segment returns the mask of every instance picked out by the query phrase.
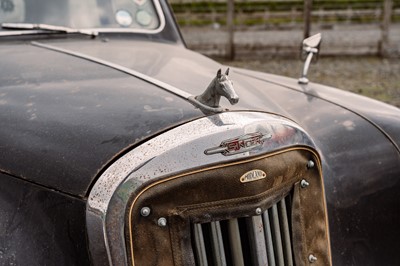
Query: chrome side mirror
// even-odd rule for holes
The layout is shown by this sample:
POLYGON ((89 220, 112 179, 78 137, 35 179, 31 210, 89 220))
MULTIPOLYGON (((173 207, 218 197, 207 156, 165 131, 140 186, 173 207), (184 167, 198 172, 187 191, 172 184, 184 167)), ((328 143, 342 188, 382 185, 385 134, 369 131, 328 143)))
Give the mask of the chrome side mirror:
POLYGON ((301 78, 299 78, 298 83, 303 84, 308 84, 309 81, 307 77, 308 70, 313 56, 314 54, 318 54, 319 50, 319 46, 322 40, 321 33, 319 33, 303 40, 303 49, 302 47, 303 52, 305 52, 307 56, 305 61, 301 78))

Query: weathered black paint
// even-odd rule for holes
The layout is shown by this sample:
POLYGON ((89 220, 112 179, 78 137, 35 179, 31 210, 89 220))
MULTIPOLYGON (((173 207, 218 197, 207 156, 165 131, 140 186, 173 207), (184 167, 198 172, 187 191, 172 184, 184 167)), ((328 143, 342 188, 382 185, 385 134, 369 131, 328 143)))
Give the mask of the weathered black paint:
MULTIPOLYGON (((98 174, 121 153, 155 134, 204 115, 190 103, 136 78, 104 66, 56 52, 32 46, 24 36, 24 41, 11 42, 3 41, 0 45, 0 168, 2 172, 60 191, 83 198, 98 174)), ((400 159, 396 146, 400 145, 400 109, 358 96, 311 83, 306 87, 301 87, 295 80, 243 70, 234 70, 230 75, 240 99, 239 104, 230 108, 234 110, 251 110, 277 113, 293 119, 308 131, 316 143, 322 156, 332 244, 333 262, 338 265, 400 265, 397 241, 400 237, 399 223, 400 159)), ((84 200, 76 199, 7 175, 0 174, 1 230, 0 253, 2 262, 20 262, 29 261, 31 265, 42 265, 47 258, 52 264, 65 258, 65 264, 77 264, 88 260, 84 235, 84 200), (34 245, 37 249, 29 250, 34 245)), ((63 48, 97 57, 138 71, 196 95, 201 94, 219 68, 220 64, 183 48, 179 32, 172 22, 172 15, 167 12, 167 27, 158 35, 103 34, 97 39, 76 36, 69 38, 52 35, 51 40, 41 41, 63 48)), ((162 1, 163 8, 168 5, 162 1)))
POLYGON ((147 137, 203 114, 195 108, 191 104, 143 81, 112 69, 62 54, 50 51, 23 43, 9 45, 3 44, 0 53, 1 84, 0 93, 0 141, 2 149, 0 156, 0 170, 71 194, 84 196, 97 173, 118 154, 126 148, 139 142, 147 137))
POLYGON ((0 173, 0 265, 89 265, 89 255, 87 247, 85 220, 86 204, 84 200, 74 198, 56 192, 4 174, 0 173))

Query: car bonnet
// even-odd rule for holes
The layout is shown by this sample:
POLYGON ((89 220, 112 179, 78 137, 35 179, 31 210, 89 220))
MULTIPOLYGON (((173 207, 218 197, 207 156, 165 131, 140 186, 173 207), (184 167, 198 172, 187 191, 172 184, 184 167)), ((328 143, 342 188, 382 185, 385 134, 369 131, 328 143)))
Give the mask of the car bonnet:
MULTIPOLYGON (((2 152, 0 162, 0 170, 73 195, 85 196, 94 179, 104 168, 129 149, 162 132, 180 124, 205 115, 183 97, 131 74, 124 72, 120 68, 130 69, 180 90, 188 95, 198 95, 205 90, 221 65, 205 57, 176 45, 151 42, 100 39, 96 40, 58 40, 8 45, 3 45, 0 66, 3 71, 0 77, 2 86, 0 93, 1 139, 2 152)), ((387 140, 379 131, 379 127, 358 113, 326 99, 329 95, 320 85, 312 84, 305 88, 297 85, 296 80, 235 69, 229 75, 240 98, 239 104, 232 106, 224 98, 220 104, 234 111, 245 110, 269 112, 287 117, 297 122, 311 134, 323 154, 349 154, 362 160, 366 151, 384 143, 388 143, 381 151, 383 160, 368 164, 381 163, 386 160, 391 163, 387 149, 391 149, 390 155, 396 152, 387 140), (371 131, 369 135, 364 134, 366 130, 371 131), (371 144, 365 148, 365 143, 371 144)), ((330 166, 341 165, 344 161, 337 157, 330 159, 330 166)))

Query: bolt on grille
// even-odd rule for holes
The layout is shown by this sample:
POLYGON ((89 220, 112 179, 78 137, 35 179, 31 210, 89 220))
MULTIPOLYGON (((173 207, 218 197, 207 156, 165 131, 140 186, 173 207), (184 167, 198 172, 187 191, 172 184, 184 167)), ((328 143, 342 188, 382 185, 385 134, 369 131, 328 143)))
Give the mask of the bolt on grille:
POLYGON ((214 265, 218 266, 229 265, 239 266, 246 265, 267 265, 271 266, 278 265, 294 265, 291 237, 291 201, 290 194, 261 214, 250 217, 238 218, 207 223, 199 224, 192 224, 192 246, 197 266, 203 266, 214 265))

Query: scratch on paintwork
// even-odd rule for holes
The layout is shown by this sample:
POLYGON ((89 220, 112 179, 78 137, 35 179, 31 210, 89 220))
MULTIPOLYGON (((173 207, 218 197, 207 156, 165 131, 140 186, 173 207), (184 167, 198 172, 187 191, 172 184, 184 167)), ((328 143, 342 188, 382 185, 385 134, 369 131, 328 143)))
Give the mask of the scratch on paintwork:
POLYGON ((29 119, 30 121, 35 120, 37 119, 37 115, 34 113, 32 114, 31 115, 29 119))
MULTIPOLYGON (((36 113, 37 109, 35 107, 35 103, 31 101, 26 104, 25 103, 25 107, 27 107, 28 108, 26 112, 29 116, 28 120, 29 119, 31 121, 37 119, 37 115, 36 113)), ((34 96, 31 96, 30 99, 34 98, 34 96)))
POLYGON ((350 120, 347 120, 343 122, 342 125, 347 129, 345 130, 352 131, 356 128, 354 127, 356 127, 354 122, 350 120))
POLYGON ((180 108, 166 107, 156 109, 151 107, 150 105, 146 105, 142 108, 148 113, 157 112, 174 111, 178 113, 180 118, 184 117, 183 110, 180 108))
POLYGON ((177 109, 170 107, 166 107, 155 109, 150 106, 150 105, 146 105, 143 107, 146 112, 159 112, 169 110, 177 110, 177 109))
POLYGON ((171 97, 168 96, 163 99, 166 99, 164 100, 168 102, 172 102, 175 100, 171 97))

